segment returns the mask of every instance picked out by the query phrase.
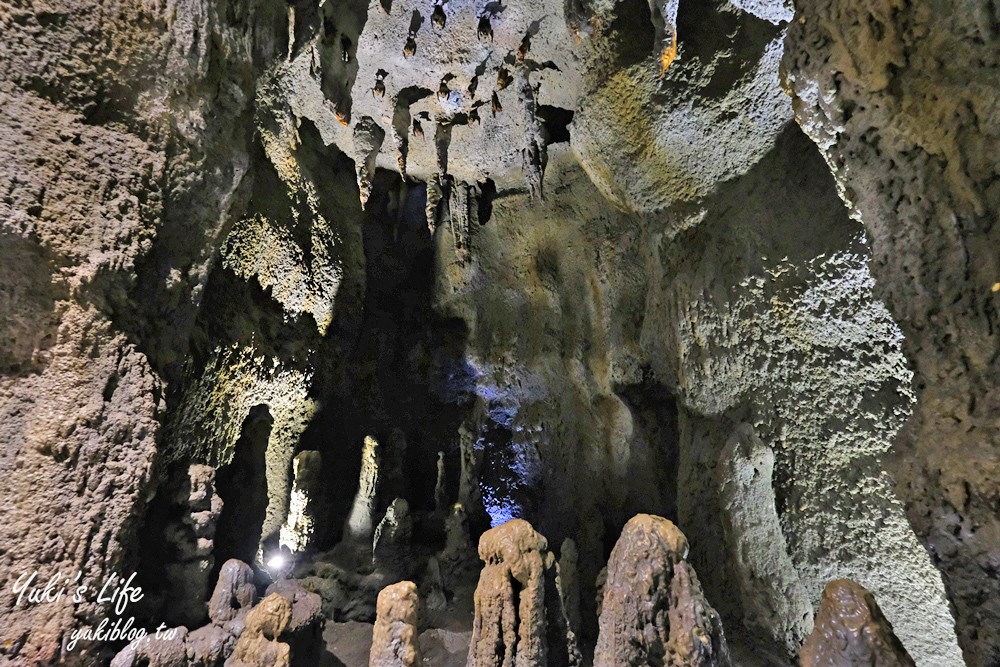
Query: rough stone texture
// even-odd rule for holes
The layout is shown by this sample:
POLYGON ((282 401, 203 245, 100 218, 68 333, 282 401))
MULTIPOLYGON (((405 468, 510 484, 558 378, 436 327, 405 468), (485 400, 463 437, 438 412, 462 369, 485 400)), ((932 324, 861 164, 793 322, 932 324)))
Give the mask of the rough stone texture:
POLYGON ((749 424, 742 424, 737 427, 721 455, 718 468, 721 486, 721 502, 727 547, 733 558, 738 572, 737 576, 745 603, 744 622, 747 627, 766 632, 793 657, 812 628, 812 604, 788 554, 776 507, 773 477, 775 456, 773 451, 761 442, 749 424))
POLYGON ((376 528, 373 536, 372 559, 375 566, 397 572, 401 568, 408 569, 412 555, 410 547, 413 530, 413 522, 408 503, 403 499, 397 498, 389 505, 384 516, 376 528))
MULTIPOLYGON (((164 527, 151 519, 173 493, 166 474, 196 462, 232 475, 216 536, 242 534, 241 559, 271 552, 298 511, 291 503, 293 454, 321 450, 328 497, 312 529, 317 551, 293 562, 332 617, 373 620, 377 592, 392 580, 370 568, 371 531, 392 497, 411 502, 421 565, 436 553, 443 618, 464 603, 471 537, 513 518, 529 519, 557 544, 570 536, 578 547, 581 635, 594 638, 594 582, 620 527, 639 511, 674 518, 691 539, 691 560, 724 621, 733 651, 781 662, 805 628, 798 611, 833 577, 852 577, 873 591, 917 664, 951 666, 959 660, 943 586, 895 498, 886 459, 912 404, 900 332, 876 294, 866 264, 873 254, 848 219, 815 146, 784 125, 791 115, 775 74, 789 8, 785 0, 487 2, 246 0, 0 2, 0 256, 0 472, 13 483, 2 499, 0 649, 15 660, 50 662, 69 631, 104 615, 95 605, 11 606, 11 572, 83 570, 92 581, 134 564, 148 580, 166 579, 163 565, 130 548, 164 527), (336 551, 361 471, 364 435, 388 445, 363 540, 336 551), (753 427, 750 452, 724 451, 739 423, 753 427), (463 514, 443 523, 442 498, 459 500, 463 514), (768 468, 772 470, 749 486, 736 484, 751 467, 768 468), (249 444, 260 465, 243 465, 249 444)), ((803 1, 785 64, 801 123, 816 140, 871 237, 875 270, 917 370, 917 414, 900 440, 897 489, 946 574, 970 662, 987 665, 995 654, 996 478, 994 431, 993 245, 995 109, 991 105, 995 10, 957 11, 933 4, 870 7, 803 1)), ((189 634, 185 646, 209 663, 232 651, 240 615, 189 634)), ((97 647, 81 647, 68 660, 94 665, 97 647)), ((187 606, 203 602, 180 588, 166 591, 187 606)), ((258 636, 259 649, 285 653, 258 636)))
MULTIPOLYGON (((986 666, 1000 661, 1000 519, 995 508, 1000 494, 1000 438, 997 423, 998 388, 997 255, 1000 191, 995 158, 1000 140, 996 4, 985 2, 836 2, 796 2, 797 15, 788 36, 784 67, 798 122, 820 148, 854 217, 864 224, 872 244, 872 271, 881 295, 905 334, 904 351, 913 365, 916 405, 913 416, 898 440, 897 486, 912 522, 942 572, 957 615, 959 636, 968 664, 986 666)), ((922 659, 899 632, 918 664, 922 659)), ((901 624, 886 610, 898 632, 901 624)))
POLYGON ((157 605, 161 610, 161 621, 171 625, 197 626, 203 621, 206 613, 204 601, 209 589, 209 577, 214 564, 213 545, 216 522, 222 509, 222 502, 214 490, 215 468, 200 464, 194 464, 180 470, 179 480, 166 480, 164 487, 174 489, 171 501, 173 511, 179 518, 168 523, 164 529, 168 559, 164 566, 165 575, 176 583, 168 589, 169 595, 157 605))
POLYGON ((253 582, 254 577, 253 570, 247 564, 235 559, 229 559, 221 568, 216 586, 209 601, 208 610, 209 616, 213 624, 223 624, 248 612, 256 602, 256 592, 253 582))
POLYGON ((294 553, 306 550, 314 543, 322 492, 322 455, 316 451, 302 451, 293 458, 293 481, 289 503, 288 516, 280 534, 280 543, 285 545, 294 553))
MULTIPOLYGON (((774 451, 775 508, 795 572, 815 606, 827 580, 850 577, 874 592, 901 640, 919 665, 958 665, 961 659, 941 578, 911 529, 886 467, 891 444, 908 415, 912 399, 900 331, 875 294, 860 227, 852 225, 814 148, 793 125, 777 140, 774 150, 744 177, 724 185, 686 221, 678 214, 664 218, 662 232, 651 242, 653 271, 641 336, 658 377, 675 389, 682 407, 677 523, 690 538, 693 564, 702 574, 706 591, 724 619, 745 618, 756 602, 738 598, 740 566, 726 547, 717 465, 736 423, 751 423, 758 438, 774 451), (726 554, 727 566, 719 568, 719 554, 726 554)), ((755 632, 749 637, 757 654, 781 656, 788 649, 768 643, 768 633, 755 632)), ((771 599, 784 595, 788 577, 758 582, 775 588, 771 599)))
MULTIPOLYGON (((24 609, 10 605, 11 575, 38 570, 40 577, 81 570, 91 586, 122 570, 153 478, 157 434, 164 407, 162 377, 176 378, 220 227, 225 225, 245 170, 249 125, 240 121, 257 67, 273 46, 270 30, 253 27, 268 22, 271 12, 252 1, 235 3, 224 13, 208 2, 162 3, 51 0, 0 3, 0 149, 6 157, 0 171, 0 255, 4 317, 0 321, 0 439, 4 444, 0 467, 9 483, 3 497, 2 627, 19 646, 17 660, 45 663, 57 657, 71 629, 95 625, 105 613, 91 599, 74 610, 69 600, 24 609)), ((62 657, 69 663, 92 664, 96 654, 84 646, 62 657)))
POLYGON ((594 659, 594 667, 631 666, 658 664, 673 666, 729 666, 729 654, 720 617, 705 599, 693 567, 687 562, 688 546, 686 538, 671 522, 661 517, 639 514, 626 524, 609 560, 600 616, 600 628, 594 659))
POLYGON ((484 533, 480 539, 479 554, 485 564, 475 594, 475 618, 467 666, 472 667, 524 667, 545 665, 560 666, 581 664, 575 637, 569 627, 558 589, 555 558, 547 549, 547 541, 524 520, 514 519, 484 533))
POLYGON ((323 643, 322 638, 326 621, 320 596, 313 592, 307 590, 297 582, 289 580, 279 580, 267 588, 267 595, 278 594, 291 603, 291 618, 279 636, 280 640, 290 646, 290 667, 314 667, 319 661, 323 643))
MULTIPOLYGON (((693 200, 707 195, 720 182, 744 173, 769 151, 777 134, 791 116, 790 104, 779 85, 778 72, 782 51, 782 30, 724 0, 688 5, 681 2, 677 12, 677 56, 661 77, 656 76, 659 58, 641 58, 644 25, 622 31, 617 45, 592 45, 594 53, 589 60, 589 84, 574 117, 571 140, 584 168, 602 193, 620 206, 637 211, 660 210, 676 202, 693 200)), ((627 14, 620 17, 600 16, 600 21, 614 24, 641 21, 627 14)), ((618 12, 631 5, 617 2, 618 12)))
POLYGON ((378 595, 376 620, 373 632, 372 646, 369 661, 369 667, 415 667, 422 664, 418 636, 419 632, 418 627, 419 598, 416 584, 410 581, 403 581, 384 588, 378 595))
POLYGON ((582 624, 580 609, 579 556, 576 546, 572 539, 566 538, 560 548, 560 555, 558 563, 559 569, 559 587, 562 597, 562 603, 565 609, 570 629, 578 636, 581 636, 582 624))
POLYGON ((875 667, 912 667, 914 662, 893 633, 891 624, 886 620, 871 593, 853 581, 841 579, 830 582, 825 588, 813 631, 801 648, 801 667, 831 667, 843 665, 871 665, 875 667))

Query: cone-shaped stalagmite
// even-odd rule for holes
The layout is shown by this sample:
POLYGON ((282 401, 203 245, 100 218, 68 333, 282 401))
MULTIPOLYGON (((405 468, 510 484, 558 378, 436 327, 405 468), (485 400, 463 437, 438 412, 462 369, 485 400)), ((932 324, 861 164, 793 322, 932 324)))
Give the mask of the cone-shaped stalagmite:
POLYGON ((720 618, 704 597, 695 572, 687 561, 688 545, 686 538, 674 524, 660 517, 640 513, 626 524, 609 560, 601 608, 599 635, 594 658, 594 667, 637 667, 656 664, 674 667, 716 667, 730 664, 720 618))
POLYGON ((823 593, 820 609, 816 617, 813 632, 805 641, 800 654, 802 667, 835 667, 861 665, 876 667, 913 667, 913 661, 893 632, 892 626, 882 613, 870 592, 853 581, 842 579, 828 583, 823 593))

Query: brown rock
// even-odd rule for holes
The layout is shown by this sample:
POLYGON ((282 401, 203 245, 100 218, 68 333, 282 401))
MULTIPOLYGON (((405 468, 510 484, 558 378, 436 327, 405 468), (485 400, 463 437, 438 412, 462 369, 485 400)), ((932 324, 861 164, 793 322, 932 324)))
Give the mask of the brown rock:
POLYGON ((556 560, 549 551, 546 539, 534 530, 526 520, 514 519, 484 533, 479 542, 479 556, 485 562, 475 594, 475 617, 467 667, 522 667, 576 665, 580 660, 575 637, 571 631, 558 589, 556 560))
POLYGON ((373 641, 369 661, 369 667, 410 667, 421 664, 420 651, 418 641, 418 616, 419 598, 416 585, 408 580, 385 587, 378 595, 376 621, 373 633, 373 641))
POLYGON ((225 667, 286 667, 290 665, 291 653, 289 645, 277 640, 292 621, 292 602, 278 593, 273 593, 265 598, 247 614, 245 629, 236 644, 233 654, 225 663, 225 667))
POLYGON ((218 581, 209 603, 209 616, 213 623, 220 624, 230 621, 242 613, 246 613, 253 605, 256 598, 256 594, 253 583, 253 572, 249 565, 236 559, 229 559, 221 568, 218 581))
POLYGON ((686 538, 672 522, 654 515, 639 514, 627 523, 611 554, 601 608, 600 627, 594 662, 595 667, 641 666, 655 664, 678 666, 729 666, 729 655, 719 616, 705 599, 694 570, 687 561, 688 545, 686 538))
POLYGON ((859 584, 847 579, 840 579, 828 583, 824 591, 819 612, 816 617, 813 632, 806 640, 801 650, 800 657, 802 667, 833 667, 852 665, 870 665, 874 667, 912 667, 914 662, 893 632, 891 624, 883 615, 871 593, 859 584))

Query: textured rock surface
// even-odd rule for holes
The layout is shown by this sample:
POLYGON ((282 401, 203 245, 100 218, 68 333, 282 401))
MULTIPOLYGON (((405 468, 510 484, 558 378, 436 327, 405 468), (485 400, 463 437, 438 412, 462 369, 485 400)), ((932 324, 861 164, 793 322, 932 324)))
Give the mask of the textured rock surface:
MULTIPOLYGON (((529 620, 544 619, 547 661, 574 661, 567 623, 588 647, 596 637, 594 587, 620 528, 638 512, 674 519, 691 540, 690 560, 724 623, 734 660, 788 661, 828 580, 847 576, 872 590, 917 665, 960 664, 942 579, 908 524, 905 509, 944 573, 969 663, 991 666, 998 650, 995 401, 995 256, 995 10, 985 6, 802 1, 792 24, 787 0, 554 0, 462 3, 455 0, 4 2, 0 2, 0 306, 0 470, 11 483, 0 499, 0 654, 15 661, 100 663, 96 645, 63 650, 70 629, 93 625, 108 611, 93 603, 18 604, 10 588, 21 572, 82 572, 91 583, 137 568, 148 596, 188 611, 205 609, 203 571, 180 582, 168 575, 169 543, 204 564, 211 519, 173 477, 193 464, 215 468, 215 492, 225 501, 213 539, 216 568, 232 556, 253 564, 219 577, 238 599, 212 601, 211 624, 184 635, 187 658, 215 665, 232 652, 252 597, 248 587, 283 539, 305 548, 281 568, 322 597, 286 590, 306 639, 316 633, 319 605, 333 618, 374 620, 377 592, 396 579, 371 567, 372 532, 393 498, 406 498, 413 518, 413 577, 434 594, 432 657, 451 664, 471 616, 475 538, 488 526, 526 518, 555 543, 576 543, 560 551, 565 567, 530 539, 486 568, 483 609, 501 619, 478 629, 479 644, 526 631, 523 656, 541 649, 529 620), (310 472, 325 488, 304 509, 295 456, 321 453, 310 472), (788 28, 785 74, 798 118, 819 149, 793 127, 776 70, 788 28), (364 455, 365 435, 384 445, 376 483, 364 455), (843 196, 869 231, 869 247, 837 197, 832 167, 843 196), (359 478, 364 479, 357 528, 349 520, 359 478), (533 614, 508 614, 523 597, 533 614), (535 587, 517 591, 510 569, 535 587), (917 372, 912 393, 906 354, 917 372)), ((298 660, 295 642, 257 634, 240 660, 298 660)), ((159 612, 150 608, 140 622, 155 628, 159 612)))
POLYGON ((293 460, 293 481, 289 503, 288 517, 281 530, 280 539, 281 544, 288 546, 293 553, 306 550, 315 542, 317 525, 319 521, 317 515, 322 505, 322 457, 318 451, 305 451, 297 454, 293 460))
POLYGON ((475 617, 468 661, 468 667, 525 667, 537 665, 565 666, 579 664, 580 659, 575 637, 570 630, 556 582, 557 576, 554 556, 547 551, 547 541, 524 520, 514 519, 484 533, 480 539, 479 554, 485 564, 475 594, 475 617))
POLYGON ((247 564, 235 559, 231 559, 222 565, 214 592, 209 600, 208 611, 211 621, 216 624, 223 624, 249 611, 256 601, 256 593, 253 583, 253 571, 247 564))
MULTIPOLYGON (((651 354, 654 372, 676 390, 682 407, 677 522, 691 541, 691 560, 730 630, 730 617, 744 618, 757 602, 732 596, 740 586, 737 561, 718 571, 719 554, 727 553, 717 466, 736 423, 751 423, 758 438, 775 452, 773 479, 776 512, 796 574, 814 605, 830 578, 851 578, 872 590, 918 665, 961 664, 942 579, 913 533, 886 468, 892 442, 909 413, 912 398, 900 331, 875 295, 860 227, 851 223, 817 154, 798 130, 790 126, 777 141, 775 149, 743 178, 722 186, 697 215, 696 226, 671 218, 652 247, 654 278, 648 294, 642 341, 651 354)), ((755 653, 785 655, 787 648, 767 644, 768 633, 753 633, 755 653)), ((774 588, 773 596, 783 597, 788 578, 757 582, 774 588)))
POLYGON ((639 666, 653 664, 727 667, 730 663, 728 649, 719 615, 706 600, 693 568, 687 561, 688 547, 686 538, 671 522, 661 517, 639 514, 626 524, 609 560, 600 618, 600 628, 594 659, 594 667, 611 667, 617 665, 639 666))
POLYGON ((826 585, 813 632, 806 640, 801 649, 801 667, 816 667, 846 665, 859 665, 912 667, 914 663, 893 633, 892 627, 882 614, 872 595, 862 587, 849 580, 836 580, 826 585))
POLYGON ((958 617, 959 637, 970 665, 991 665, 1000 659, 1000 522, 995 507, 1000 494, 1000 441, 996 419, 998 401, 997 266, 997 215, 1000 199, 995 157, 1000 136, 998 86, 997 8, 989 3, 797 2, 797 17, 789 34, 784 66, 799 123, 821 149, 854 216, 864 224, 872 243, 872 271, 881 294, 905 334, 904 350, 914 366, 915 414, 898 440, 897 487, 913 523, 942 572, 958 617))
POLYGON ((745 624, 768 634, 793 657, 812 628, 813 609, 810 600, 789 556, 776 508, 773 474, 775 457, 774 452, 760 441, 749 424, 742 424, 737 427, 721 455, 718 470, 721 480, 721 502, 727 546, 734 559, 745 605, 745 624))
POLYGON ((418 639, 419 631, 419 598, 416 584, 409 581, 403 581, 384 588, 378 595, 376 620, 373 632, 372 646, 369 661, 369 667, 414 667, 422 664, 418 639))
MULTIPOLYGON (((11 574, 38 569, 40 577, 80 569, 92 584, 124 568, 130 538, 150 489, 163 400, 162 378, 176 378, 217 235, 226 222, 245 172, 249 127, 244 114, 255 71, 275 44, 267 25, 272 12, 241 1, 220 14, 212 3, 57 2, 1 4, 0 150, 9 157, 0 168, 0 252, 4 318, 0 324, 0 405, 3 451, 0 468, 12 482, 3 496, 3 607, 0 623, 20 645, 18 660, 48 662, 61 654, 63 638, 75 627, 96 625, 104 612, 91 600, 74 610, 68 601, 19 609, 9 604, 11 574)), ((94 656, 82 645, 64 659, 93 665, 94 656)))

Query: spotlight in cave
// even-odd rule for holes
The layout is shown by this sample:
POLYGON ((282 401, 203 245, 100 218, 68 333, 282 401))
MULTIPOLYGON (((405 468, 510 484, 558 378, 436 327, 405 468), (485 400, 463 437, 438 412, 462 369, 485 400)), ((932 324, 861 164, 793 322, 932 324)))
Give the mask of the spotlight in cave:
POLYGON ((223 502, 223 508, 218 521, 215 540, 215 567, 212 578, 217 577, 219 569, 228 559, 235 558, 247 563, 256 562, 268 500, 266 476, 266 451, 273 423, 273 419, 266 405, 258 405, 251 409, 243 424, 241 435, 236 444, 232 462, 219 468, 216 475, 216 489, 223 502))

